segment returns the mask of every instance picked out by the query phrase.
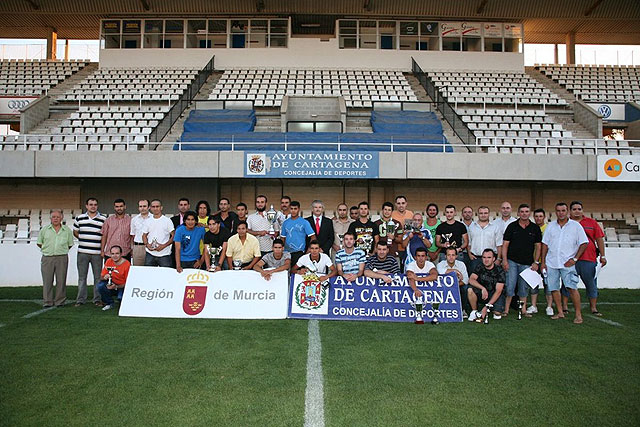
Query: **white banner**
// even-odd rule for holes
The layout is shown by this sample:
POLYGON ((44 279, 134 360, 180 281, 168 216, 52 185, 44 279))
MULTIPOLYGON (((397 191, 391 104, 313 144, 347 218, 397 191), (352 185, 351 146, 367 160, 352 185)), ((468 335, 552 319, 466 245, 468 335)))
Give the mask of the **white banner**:
POLYGON ((275 273, 269 281, 264 280, 260 274, 254 271, 222 271, 214 273, 192 269, 185 269, 181 274, 172 268, 152 267, 138 267, 132 266, 130 270, 119 314, 121 316, 148 317, 191 318, 280 319, 287 318, 288 294, 288 274, 284 272, 275 273))
POLYGON ((522 36, 522 28, 521 24, 504 24, 504 37, 507 38, 521 38, 522 36))
POLYGON ((502 27, 500 24, 496 23, 484 23, 484 36, 487 38, 501 38, 502 36, 502 27))
POLYGON ((38 97, 0 97, 0 115, 20 115, 20 110, 28 106, 32 102, 38 99, 38 97))
POLYGON ((640 182, 640 155, 624 155, 611 156, 599 155, 597 158, 598 164, 597 181, 623 181, 640 182))
POLYGON ((625 121, 625 104, 614 104, 592 103, 587 104, 596 111, 603 116, 603 120, 618 120, 625 121))
POLYGON ((460 22, 444 22, 440 24, 441 32, 442 37, 458 37, 461 35, 462 23, 460 22))

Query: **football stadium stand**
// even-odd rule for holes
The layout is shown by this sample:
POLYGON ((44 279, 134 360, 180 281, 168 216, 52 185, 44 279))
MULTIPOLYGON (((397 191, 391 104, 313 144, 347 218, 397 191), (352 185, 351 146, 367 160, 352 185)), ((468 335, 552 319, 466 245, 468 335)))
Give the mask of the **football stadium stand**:
POLYGON ((574 65, 540 65, 535 67, 546 76, 571 92, 578 98, 588 102, 617 102, 636 101, 640 100, 640 66, 596 66, 574 65))
POLYGON ((40 95, 47 92, 51 88, 63 81, 89 64, 90 60, 54 61, 43 61, 35 60, 31 61, 19 60, 2 60, 0 63, 0 95, 40 95))

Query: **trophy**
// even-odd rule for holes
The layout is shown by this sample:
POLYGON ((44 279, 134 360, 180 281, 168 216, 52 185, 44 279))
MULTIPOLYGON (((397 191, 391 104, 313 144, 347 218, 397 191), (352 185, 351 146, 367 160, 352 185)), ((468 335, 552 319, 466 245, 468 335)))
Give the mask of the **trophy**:
POLYGON ((156 249, 159 245, 159 244, 156 238, 154 238, 151 243, 150 245, 152 250, 156 249))
POLYGON ((398 229, 398 224, 396 224, 393 220, 389 220, 386 224, 387 245, 390 246, 392 245, 394 237, 395 237, 396 230, 398 229))
POLYGON ((522 320, 522 309, 524 305, 524 301, 520 300, 518 300, 518 320, 522 320))
POLYGON ((242 260, 238 259, 234 259, 233 262, 233 270, 241 270, 242 262, 242 260))
POLYGON ((107 289, 108 287, 109 289, 112 284, 112 274, 115 270, 116 272, 116 267, 105 267, 108 273, 109 277, 107 285, 107 289))
MULTIPOLYGON (((487 310, 486 309, 486 314, 483 322, 484 324, 488 324, 489 322, 489 315, 493 308, 493 305, 491 304, 486 304, 485 306, 487 310)), ((482 319, 479 320, 482 321, 482 319)))
POLYGON ((266 216, 268 221, 269 221, 270 225, 268 233, 272 238, 275 237, 275 230, 274 226, 277 220, 277 213, 274 209, 273 205, 271 205, 269 211, 266 212, 266 216))
POLYGON ((222 247, 215 247, 209 246, 208 248, 208 252, 210 259, 210 266, 209 271, 215 271, 216 267, 220 266, 219 265, 219 256, 222 250, 222 247))
POLYGON ((338 234, 339 244, 339 248, 342 249, 344 248, 343 244, 344 234, 338 234))
POLYGON ((423 300, 424 296, 420 296, 415 298, 415 305, 416 317, 414 323, 417 324, 424 324, 424 322, 422 316, 423 304, 423 300))
POLYGON ((431 324, 434 325, 438 325, 439 323, 439 321, 437 317, 437 313, 439 308, 440 303, 434 303, 436 302, 432 303, 433 317, 431 321, 431 324))

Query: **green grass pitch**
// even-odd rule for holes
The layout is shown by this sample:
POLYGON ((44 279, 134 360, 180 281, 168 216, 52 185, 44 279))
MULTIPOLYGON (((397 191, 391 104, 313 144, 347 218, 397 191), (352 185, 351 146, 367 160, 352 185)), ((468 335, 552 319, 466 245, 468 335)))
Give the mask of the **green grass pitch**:
MULTIPOLYGON (((143 426, 300 426, 304 424, 307 350, 307 320, 283 320, 275 321, 120 318, 115 311, 103 312, 91 305, 54 309, 32 317, 22 317, 42 308, 33 301, 41 297, 41 288, 0 288, 0 426, 138 425, 143 426)), ((442 426, 473 425, 510 426, 640 426, 640 290, 602 290, 599 309, 618 327, 585 315, 584 325, 573 325, 570 320, 550 321, 544 313, 519 321, 513 316, 488 324, 442 324, 437 326, 372 322, 320 322, 324 384, 324 410, 326 426, 442 426)))

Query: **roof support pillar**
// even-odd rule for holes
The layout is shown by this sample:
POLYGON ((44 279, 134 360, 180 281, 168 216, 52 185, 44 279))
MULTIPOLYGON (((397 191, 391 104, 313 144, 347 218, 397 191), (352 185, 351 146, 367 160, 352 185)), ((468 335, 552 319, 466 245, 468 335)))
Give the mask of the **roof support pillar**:
POLYGON ((69 61, 69 39, 65 39, 65 44, 64 59, 65 61, 69 61))
POLYGON ((558 44, 554 44, 554 63, 555 65, 559 64, 559 49, 558 44))
POLYGON ((572 65, 576 64, 575 36, 575 32, 569 32, 566 36, 566 61, 567 65, 572 64, 572 65))
POLYGON ((53 28, 50 28, 47 36, 46 53, 46 60, 56 60, 57 33, 57 30, 53 28))

